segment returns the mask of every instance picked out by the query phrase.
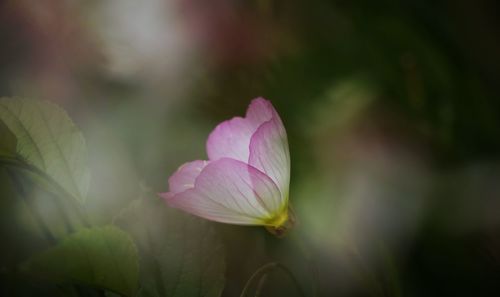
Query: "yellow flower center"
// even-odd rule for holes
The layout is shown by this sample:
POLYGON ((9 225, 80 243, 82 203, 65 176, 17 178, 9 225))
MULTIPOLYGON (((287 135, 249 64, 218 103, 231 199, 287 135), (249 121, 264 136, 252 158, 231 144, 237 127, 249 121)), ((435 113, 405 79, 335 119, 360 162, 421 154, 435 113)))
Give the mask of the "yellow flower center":
POLYGON ((263 225, 275 227, 279 227, 285 224, 288 220, 288 210, 286 207, 276 215, 269 219, 265 220, 264 219, 263 225))

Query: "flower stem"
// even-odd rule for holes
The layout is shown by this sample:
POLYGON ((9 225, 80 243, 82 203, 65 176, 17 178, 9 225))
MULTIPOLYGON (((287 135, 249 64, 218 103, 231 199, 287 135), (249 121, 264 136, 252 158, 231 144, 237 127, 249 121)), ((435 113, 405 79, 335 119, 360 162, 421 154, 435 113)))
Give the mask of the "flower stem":
MULTIPOLYGON (((240 297, 246 297, 251 286, 256 280, 260 280, 268 275, 272 271, 275 269, 281 269, 290 279, 293 283, 300 295, 301 296, 306 296, 305 292, 304 292, 299 283, 293 274, 288 268, 281 264, 276 262, 272 262, 266 264, 262 266, 254 272, 245 285, 241 294, 240 293, 240 297)), ((260 294, 264 282, 261 282, 257 290, 257 294, 260 294)))
POLYGON ((261 295, 264 285, 267 281, 269 274, 270 273, 267 273, 263 275, 259 281, 255 294, 255 297, 257 297, 261 296, 261 295))

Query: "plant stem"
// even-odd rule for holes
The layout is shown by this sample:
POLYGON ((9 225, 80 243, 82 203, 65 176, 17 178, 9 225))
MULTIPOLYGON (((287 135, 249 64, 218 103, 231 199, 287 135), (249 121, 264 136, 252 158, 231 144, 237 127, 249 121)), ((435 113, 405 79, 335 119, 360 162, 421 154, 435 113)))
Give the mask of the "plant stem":
MULTIPOLYGON (((250 278, 245 285, 241 294, 240 293, 240 297, 246 297, 251 286, 254 281, 261 278, 265 276, 273 270, 276 269, 281 269, 290 279, 293 283, 300 295, 301 296, 307 296, 303 290, 291 271, 288 268, 281 264, 276 262, 272 262, 262 266, 254 272, 250 278)), ((258 289, 262 290, 261 285, 258 289)), ((260 294, 260 291, 256 292, 260 294)))
POLYGON ((262 290, 268 278, 269 273, 265 273, 261 278, 257 286, 256 292, 255 293, 255 297, 257 297, 261 296, 262 290))

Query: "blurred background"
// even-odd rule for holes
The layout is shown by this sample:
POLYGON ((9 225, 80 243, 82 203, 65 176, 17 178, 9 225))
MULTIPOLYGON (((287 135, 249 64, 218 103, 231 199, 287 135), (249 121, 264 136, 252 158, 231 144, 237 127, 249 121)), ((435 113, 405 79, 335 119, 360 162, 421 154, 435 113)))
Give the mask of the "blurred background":
MULTIPOLYGON (((250 100, 261 95, 273 102, 287 127, 292 163, 290 198, 299 223, 285 239, 276 239, 263 228, 231 226, 210 222, 224 245, 226 283, 221 296, 238 296, 252 273, 264 264, 273 261, 288 266, 306 292, 320 296, 495 296, 500 294, 500 6, 495 0, 418 1, 396 0, 362 1, 203 0, 4 1, 0 1, 0 96, 15 96, 49 100, 64 108, 82 132, 88 145, 91 180, 86 210, 94 224, 108 224, 146 188, 155 193, 168 191, 167 179, 183 162, 206 158, 205 141, 211 130, 221 121, 244 113, 250 100)), ((6 271, 10 265, 45 246, 19 218, 13 192, 2 182, 2 283, 13 284, 6 271)), ((300 296, 285 275, 273 272, 261 289, 260 296, 300 296)))

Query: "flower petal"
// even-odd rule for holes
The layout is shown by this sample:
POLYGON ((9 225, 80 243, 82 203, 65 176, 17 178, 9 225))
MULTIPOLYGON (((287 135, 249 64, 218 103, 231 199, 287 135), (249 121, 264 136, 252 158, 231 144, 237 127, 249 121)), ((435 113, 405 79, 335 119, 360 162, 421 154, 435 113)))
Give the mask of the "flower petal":
POLYGON ((240 117, 236 117, 230 120, 225 121, 218 125, 209 136, 207 142, 207 153, 210 160, 216 160, 225 157, 247 162, 249 154, 249 150, 248 147, 251 135, 256 129, 245 119, 240 117))
POLYGON ((256 128, 265 122, 266 122, 272 118, 277 116, 279 117, 276 111, 272 105, 271 102, 261 97, 253 99, 248 108, 246 114, 246 119, 252 123, 253 123, 256 128))
POLYGON ((181 165, 178 169, 168 180, 170 193, 171 195, 179 193, 194 187, 195 181, 203 169, 208 163, 207 161, 195 160, 181 165))
POLYGON ((247 163, 249 156, 249 146, 252 135, 258 128, 263 123, 273 118, 277 114, 270 102, 262 98, 257 98, 252 101, 247 110, 245 118, 237 117, 220 123, 210 134, 207 141, 207 153, 210 160, 215 160, 226 157, 242 161, 247 163))
POLYGON ((237 160, 226 158, 222 158, 207 165, 196 179, 194 188, 185 191, 174 195, 164 195, 168 204, 173 207, 179 208, 185 211, 204 218, 220 222, 245 225, 265 225, 284 209, 279 189, 269 177, 257 169, 247 164, 237 160))
POLYGON ((288 194, 290 175, 290 158, 287 137, 285 129, 277 113, 271 120, 261 125, 253 135, 250 142, 250 154, 248 164, 260 170, 270 177, 277 185, 283 195, 282 200, 288 200, 288 194))

